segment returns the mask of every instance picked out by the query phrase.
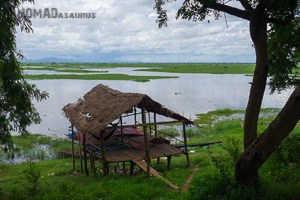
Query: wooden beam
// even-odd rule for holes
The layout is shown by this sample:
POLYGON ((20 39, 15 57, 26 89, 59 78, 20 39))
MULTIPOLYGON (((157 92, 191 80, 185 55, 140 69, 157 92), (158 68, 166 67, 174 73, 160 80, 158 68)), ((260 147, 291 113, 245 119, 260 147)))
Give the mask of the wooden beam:
MULTIPOLYGON (((165 182, 167 184, 172 188, 177 190, 178 189, 180 188, 176 185, 172 183, 168 180, 160 175, 155 169, 151 168, 150 169, 150 174, 165 182)), ((144 162, 140 160, 139 161, 137 160, 132 160, 132 162, 133 162, 138 166, 144 171, 148 170, 145 168, 147 168, 144 162)))
POLYGON ((86 135, 84 132, 83 137, 83 145, 84 159, 84 163, 85 173, 87 177, 89 174, 87 164, 87 158, 85 144, 86 146, 86 135))
MULTIPOLYGON (((155 136, 155 137, 159 137, 158 136, 157 124, 156 113, 153 113, 154 125, 154 130, 155 134, 154 132, 155 136)), ((157 164, 161 163, 160 162, 160 157, 158 157, 157 160, 157 164)))
POLYGON ((123 130, 123 125, 122 116, 120 116, 120 120, 121 134, 121 143, 123 144, 124 143, 123 130))
POLYGON ((108 174, 107 167, 106 157, 105 152, 105 147, 104 134, 101 134, 100 138, 101 148, 101 153, 103 168, 103 174, 106 175, 108 174))
POLYGON ((150 154, 149 145, 147 131, 147 126, 145 125, 146 123, 146 118, 145 109, 142 109, 142 123, 144 124, 143 127, 144 137, 145 155, 145 159, 147 163, 147 176, 150 176, 150 154))
POLYGON ((167 169, 170 170, 171 162, 171 160, 172 156, 167 156, 167 169))
MULTIPOLYGON (((182 121, 167 121, 163 122, 149 123, 143 122, 140 124, 126 125, 113 127, 115 128, 119 128, 124 127, 122 128, 133 127, 141 127, 145 126, 158 125, 172 124, 177 123, 185 123, 182 121)), ((109 128, 114 128, 112 127, 106 127, 109 128)))
POLYGON ((80 157, 80 171, 82 175, 83 173, 83 164, 82 155, 82 151, 81 138, 80 139, 81 135, 82 134, 78 134, 79 139, 78 137, 79 144, 78 142, 79 146, 79 151, 80 155, 79 153, 80 157))
MULTIPOLYGON (((189 144, 186 146, 190 147, 199 147, 208 146, 210 145, 222 143, 222 141, 216 141, 214 142, 199 143, 197 144, 189 144)), ((175 146, 173 147, 180 148, 184 148, 185 146, 184 144, 177 144, 172 146, 175 146)))
POLYGON ((134 113, 130 114, 122 115, 122 117, 128 117, 141 114, 143 113, 137 113, 135 109, 134 113))
POLYGON ((157 126, 156 114, 155 112, 153 117, 154 119, 154 123, 155 137, 159 136, 158 135, 157 126))
MULTIPOLYGON (((150 112, 148 112, 148 123, 151 124, 151 119, 150 112)), ((150 137, 152 133, 152 128, 150 124, 149 126, 149 133, 150 137)))
POLYGON ((134 108, 134 121, 136 126, 137 122, 137 115, 136 117, 137 114, 135 106, 134 108))
POLYGON ((134 171, 134 164, 131 160, 130 162, 130 175, 133 175, 134 171))
POLYGON ((76 171, 75 166, 75 162, 74 147, 74 138, 75 136, 74 131, 74 127, 72 123, 71 127, 72 139, 72 154, 73 168, 73 173, 76 171))
POLYGON ((185 123, 183 123, 183 132, 184 142, 184 146, 187 162, 187 166, 190 166, 189 153, 188 155, 187 143, 186 128, 185 123))

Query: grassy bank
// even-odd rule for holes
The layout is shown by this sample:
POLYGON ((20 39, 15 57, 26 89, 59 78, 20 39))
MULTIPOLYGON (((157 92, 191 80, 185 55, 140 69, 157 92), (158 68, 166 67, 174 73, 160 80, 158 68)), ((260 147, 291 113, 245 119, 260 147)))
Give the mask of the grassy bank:
POLYGON ((254 64, 247 64, 239 63, 241 64, 229 63, 141 63, 137 64, 107 63, 67 63, 37 64, 38 63, 32 64, 23 64, 24 69, 30 69, 34 70, 36 68, 30 68, 30 66, 42 66, 48 69, 73 69, 81 69, 81 70, 89 68, 91 69, 96 68, 96 69, 107 68, 127 67, 130 68, 143 68, 136 70, 143 71, 162 72, 185 73, 200 73, 223 74, 253 74, 254 68, 254 64))
MULTIPOLYGON (((258 190, 240 187, 234 181, 233 176, 234 158, 241 152, 242 146, 243 119, 235 115, 242 115, 244 111, 235 111, 226 109, 212 112, 199 116, 198 122, 202 123, 204 128, 191 128, 187 129, 190 135, 189 143, 207 142, 211 141, 222 140, 224 143, 205 147, 190 148, 191 168, 186 167, 185 156, 172 158, 171 170, 167 170, 166 161, 162 159, 160 165, 152 160, 153 167, 159 171, 166 178, 180 187, 178 191, 171 189, 163 182, 153 177, 147 178, 143 173, 136 171, 134 176, 128 175, 129 165, 125 175, 121 173, 116 174, 112 172, 109 176, 105 177, 101 173, 101 164, 97 163, 97 177, 72 173, 72 160, 68 158, 62 158, 55 160, 45 160, 34 164, 26 163, 15 165, 0 164, 0 194, 2 199, 104 199, 211 199, 297 199, 300 195, 300 150, 300 127, 298 126, 264 165, 259 172, 262 185, 258 190), (194 172, 193 180, 189 183, 189 178, 194 172), (185 184, 189 185, 189 190, 184 190, 185 184)), ((16 145, 23 149, 30 149, 36 143, 48 144, 52 146, 55 153, 61 150, 71 150, 70 142, 39 136, 27 136, 25 137, 15 137, 16 145)), ((263 131, 271 121, 278 110, 274 109, 265 109, 266 114, 262 115, 259 121, 259 133, 263 131)), ((77 161, 76 168, 80 170, 80 165, 77 161)))
POLYGON ((123 74, 41 74, 39 75, 25 75, 26 80, 27 79, 35 80, 54 79, 67 79, 86 80, 130 80, 140 82, 146 82, 152 80, 158 79, 173 78, 179 78, 175 76, 134 76, 123 74))
POLYGON ((143 71, 162 72, 183 73, 199 73, 220 74, 253 74, 254 70, 254 64, 228 64, 214 63, 216 64, 210 63, 212 64, 160 64, 156 66, 149 67, 148 69, 141 69, 138 71, 143 71))
POLYGON ((173 78, 177 78, 173 76, 135 76, 123 74, 109 74, 106 69, 112 68, 123 67, 135 68, 136 71, 165 72, 180 73, 199 73, 222 74, 252 74, 254 69, 254 64, 187 64, 189 63, 181 64, 124 64, 100 64, 94 64, 88 63, 84 64, 78 63, 56 63, 46 64, 36 63, 34 64, 28 63, 23 65, 23 69, 30 70, 45 70, 57 72, 65 72, 69 74, 42 74, 38 75, 34 74, 25 75, 25 78, 38 80, 45 79, 69 79, 92 80, 127 80, 140 81, 144 82, 152 79, 173 78), (76 73, 82 73, 80 74, 74 74, 76 73))

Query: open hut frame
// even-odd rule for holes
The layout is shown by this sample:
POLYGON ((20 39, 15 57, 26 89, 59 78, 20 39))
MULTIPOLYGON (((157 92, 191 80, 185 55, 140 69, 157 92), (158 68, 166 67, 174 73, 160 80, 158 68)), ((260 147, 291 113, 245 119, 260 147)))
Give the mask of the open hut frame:
POLYGON ((156 159, 158 163, 161 157, 166 157, 168 169, 170 168, 171 160, 172 156, 183 153, 186 157, 187 165, 190 166, 189 156, 187 146, 186 126, 194 123, 190 120, 166 108, 145 94, 131 93, 123 93, 119 91, 111 89, 106 86, 99 84, 86 94, 75 103, 66 105, 63 109, 64 113, 71 123, 73 167, 73 171, 75 171, 75 162, 74 145, 76 139, 79 143, 80 149, 80 168, 82 173, 89 174, 87 163, 89 157, 92 171, 96 176, 96 161, 100 161, 104 175, 108 174, 110 170, 110 164, 115 163, 122 164, 125 173, 125 162, 130 162, 130 174, 133 174, 135 164, 141 169, 145 171, 148 176, 153 175, 162 179, 173 188, 178 188, 159 175, 160 174, 151 167, 151 160, 156 159), (159 136, 158 125, 171 125, 169 124, 182 124, 183 130, 183 148, 179 149, 171 145, 167 139, 159 136))

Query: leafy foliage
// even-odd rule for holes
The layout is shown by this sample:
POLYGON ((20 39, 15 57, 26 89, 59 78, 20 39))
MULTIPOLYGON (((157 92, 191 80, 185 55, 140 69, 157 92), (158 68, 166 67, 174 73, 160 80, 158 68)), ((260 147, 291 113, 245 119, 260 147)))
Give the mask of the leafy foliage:
MULTIPOLYGON (((15 11, 22 2, 19 0, 7 0, 0 2, 0 78, 0 144, 2 144, 5 151, 13 148, 10 136, 10 131, 17 131, 23 134, 27 134, 26 127, 33 123, 39 123, 41 120, 37 111, 32 103, 33 99, 40 101, 48 97, 48 94, 37 89, 35 85, 27 83, 23 77, 22 71, 18 60, 23 58, 23 54, 16 49, 16 26, 20 26, 21 30, 27 32, 32 32, 30 20, 24 15, 17 15, 15 11)), ((27 2, 34 2, 31 0, 27 0, 27 2)))
POLYGON ((25 170, 25 177, 28 183, 27 188, 30 195, 35 196, 37 194, 38 190, 38 182, 41 176, 41 171, 36 165, 34 162, 29 162, 28 168, 29 169, 25 170))
POLYGON ((299 72, 300 52, 300 21, 296 20, 291 22, 287 24, 276 24, 272 25, 269 34, 268 44, 269 58, 269 69, 270 83, 269 81, 272 93, 276 90, 280 91, 293 86, 299 85, 300 81, 299 72))
POLYGON ((286 138, 284 142, 281 144, 277 150, 274 155, 277 160, 281 163, 287 164, 292 163, 296 163, 300 164, 300 154, 295 152, 300 152, 300 133, 296 133, 298 134, 292 134, 286 138))
MULTIPOLYGON (((300 54, 300 22, 299 18, 300 12, 300 0, 294 0, 283 1, 267 0, 262 1, 254 0, 226 0, 185 0, 182 5, 178 10, 176 17, 188 20, 197 21, 203 21, 208 17, 214 16, 217 21, 222 16, 223 12, 234 15, 238 17, 250 20, 254 10, 263 8, 265 11, 265 16, 261 16, 261 20, 265 20, 269 24, 270 28, 268 32, 268 44, 269 70, 268 74, 270 78, 269 84, 272 92, 276 91, 280 91, 300 84, 299 72, 300 54), (231 2, 239 2, 244 9, 232 6, 231 2)), ((155 8, 157 11, 158 16, 157 21, 160 27, 167 26, 167 11, 162 7, 167 3, 173 0, 156 0, 155 8)))

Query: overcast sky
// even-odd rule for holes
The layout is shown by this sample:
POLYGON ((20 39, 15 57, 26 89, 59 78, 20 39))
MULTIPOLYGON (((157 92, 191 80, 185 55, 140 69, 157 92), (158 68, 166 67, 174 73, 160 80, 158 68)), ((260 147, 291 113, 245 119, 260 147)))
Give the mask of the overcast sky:
POLYGON ((179 4, 171 4, 167 7, 169 18, 168 27, 160 29, 155 21, 156 17, 155 9, 153 11, 154 0, 64 0, 35 0, 35 5, 24 4, 23 8, 41 9, 50 8, 56 8, 59 13, 67 13, 69 17, 73 13, 95 13, 95 18, 84 19, 48 18, 31 18, 33 26, 34 33, 28 34, 18 31, 17 38, 17 42, 18 48, 22 50, 27 59, 36 59, 48 57, 55 57, 87 62, 254 62, 254 50, 250 39, 248 22, 226 14, 228 24, 227 28, 224 17, 216 21, 210 18, 210 23, 206 22, 189 22, 185 20, 175 20, 175 15, 179 4))

